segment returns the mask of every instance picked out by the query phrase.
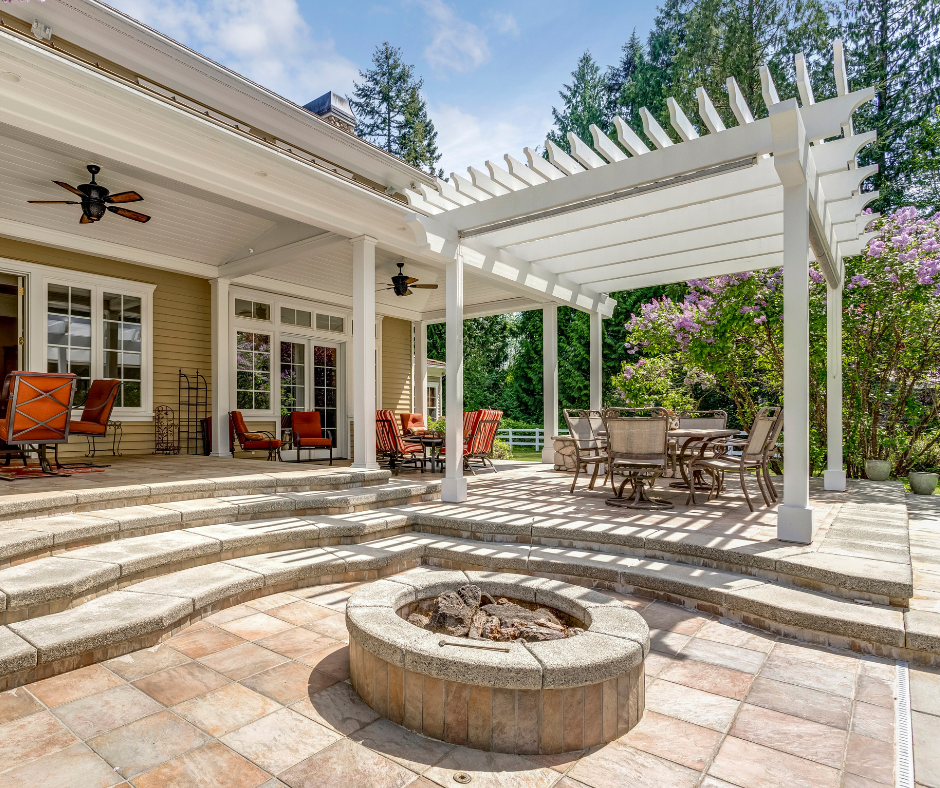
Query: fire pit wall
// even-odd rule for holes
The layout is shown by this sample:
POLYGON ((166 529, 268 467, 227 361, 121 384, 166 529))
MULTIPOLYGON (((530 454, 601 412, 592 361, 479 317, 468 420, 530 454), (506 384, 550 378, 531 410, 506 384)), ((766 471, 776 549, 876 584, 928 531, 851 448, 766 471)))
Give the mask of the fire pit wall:
POLYGON ((640 721, 645 707, 644 659, 649 649, 649 629, 639 615, 615 600, 593 590, 543 578, 491 572, 439 572, 420 569, 391 579, 377 581, 356 592, 348 601, 346 619, 350 637, 351 682, 361 699, 380 715, 424 736, 482 750, 523 754, 551 754, 582 749, 620 738, 640 721), (585 624, 586 633, 565 639, 531 643, 476 641, 429 632, 407 622, 399 614, 414 603, 469 584, 475 584, 491 596, 522 600, 557 609, 585 624), (509 648, 509 652, 466 648, 470 643, 509 648))

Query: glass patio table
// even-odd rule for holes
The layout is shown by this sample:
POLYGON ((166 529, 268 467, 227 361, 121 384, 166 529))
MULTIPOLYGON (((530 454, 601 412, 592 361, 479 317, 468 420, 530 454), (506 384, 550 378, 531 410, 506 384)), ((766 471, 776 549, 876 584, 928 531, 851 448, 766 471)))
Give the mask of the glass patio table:
MULTIPOLYGON (((677 445, 681 445, 676 459, 683 480, 670 483, 670 487, 689 489, 690 481, 687 472, 687 465, 693 454, 706 449, 708 444, 715 440, 737 435, 740 431, 736 429, 706 429, 681 428, 668 430, 668 438, 677 440, 677 445)), ((706 481, 700 470, 693 473, 696 490, 710 490, 712 485, 706 481)))

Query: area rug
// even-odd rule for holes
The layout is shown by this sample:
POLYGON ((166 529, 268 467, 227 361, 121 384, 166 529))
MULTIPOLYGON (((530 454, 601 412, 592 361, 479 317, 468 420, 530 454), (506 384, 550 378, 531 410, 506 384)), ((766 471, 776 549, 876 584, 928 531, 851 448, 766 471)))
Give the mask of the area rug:
MULTIPOLYGON (((21 465, 17 466, 0 466, 0 480, 5 480, 12 481, 24 479, 50 478, 50 475, 42 471, 38 464, 31 465, 25 467, 21 465)), ((96 473, 104 471, 105 466, 97 467, 63 467, 57 470, 56 474, 60 476, 69 476, 77 474, 96 473)))

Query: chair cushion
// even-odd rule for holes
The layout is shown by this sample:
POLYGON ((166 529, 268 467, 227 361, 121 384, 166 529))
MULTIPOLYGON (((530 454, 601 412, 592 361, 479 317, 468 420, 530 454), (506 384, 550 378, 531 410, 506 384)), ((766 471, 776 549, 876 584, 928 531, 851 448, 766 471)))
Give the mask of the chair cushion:
POLYGON ((249 441, 267 440, 269 438, 263 434, 258 432, 245 432, 242 436, 244 440, 249 441))
POLYGON ((264 449, 279 448, 281 445, 281 441, 276 439, 266 439, 262 440, 246 440, 243 445, 243 450, 251 450, 264 449))
MULTIPOLYGON (((83 422, 106 426, 112 411, 120 385, 120 381, 111 379, 93 381, 87 395, 81 420, 83 422)), ((69 428, 74 432, 74 425, 69 428)))
POLYGON ((403 453, 423 452, 423 447, 421 444, 409 443, 404 443, 402 449, 403 453))
POLYGON ((91 421, 73 421, 70 421, 70 433, 74 435, 102 435, 106 434, 107 428, 107 424, 101 424, 91 421))
POLYGON ((291 413, 291 426, 294 432, 301 438, 315 438, 320 439, 324 437, 322 431, 320 413, 316 411, 295 411, 291 413))
POLYGON ((320 446, 327 447, 331 446, 332 442, 329 438, 311 438, 301 437, 294 441, 295 445, 304 446, 320 446))

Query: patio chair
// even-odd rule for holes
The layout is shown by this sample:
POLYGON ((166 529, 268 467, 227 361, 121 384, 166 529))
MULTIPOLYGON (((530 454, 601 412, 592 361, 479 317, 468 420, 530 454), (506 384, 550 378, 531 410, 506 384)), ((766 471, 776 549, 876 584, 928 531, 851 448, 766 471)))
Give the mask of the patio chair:
MULTIPOLYGON (((85 436, 89 444, 89 453, 94 454, 95 439, 106 434, 111 414, 118 394, 120 390, 120 381, 115 379, 93 380, 88 392, 80 420, 71 420, 69 430, 71 435, 80 435, 85 436)), ((92 463, 76 463, 63 466, 58 462, 58 444, 55 448, 56 453, 55 457, 57 466, 74 468, 85 467, 94 467, 92 463)))
POLYGON ((422 444, 414 442, 406 442, 403 435, 398 431, 396 415, 390 410, 376 410, 376 444, 377 454, 384 457, 388 460, 390 470, 396 475, 404 464, 412 464, 416 467, 420 466, 421 472, 425 471, 424 448, 422 444))
POLYGON ((503 411, 493 410, 480 410, 478 414, 470 440, 465 444, 464 458, 464 467, 469 470, 475 476, 474 463, 478 463, 481 469, 487 469, 497 472, 497 470, 492 462, 492 451, 499 423, 503 415, 503 411))
MULTIPOLYGON (((678 429, 726 429, 728 416, 725 410, 711 410, 709 411, 692 411, 680 412, 677 417, 677 423, 678 429)), ((675 477, 679 456, 679 448, 680 439, 670 438, 669 445, 670 449, 671 469, 675 477)))
POLYGON ((424 415, 420 413, 406 413, 400 415, 402 430, 402 434, 406 436, 423 434, 427 432, 427 428, 425 424, 424 415))
POLYGON ((483 410, 478 410, 476 411, 468 411, 463 413, 463 440, 465 445, 467 445, 472 437, 483 410))
POLYGON ((291 415, 291 443, 297 454, 296 462, 300 462, 301 452, 304 448, 310 451, 325 448, 329 448, 329 465, 332 465, 332 454, 333 442, 331 432, 321 427, 321 417, 319 412, 293 411, 291 415))
POLYGON ((0 442, 21 451, 24 446, 37 445, 41 471, 51 475, 57 475, 47 457, 47 446, 68 442, 71 410, 76 386, 76 375, 71 373, 39 373, 16 371, 9 374, 4 381, 4 392, 8 394, 6 413, 0 424, 0 442))
POLYGON ((241 411, 230 411, 230 423, 236 439, 242 451, 249 451, 266 450, 268 454, 266 460, 271 461, 281 461, 280 450, 283 443, 270 431, 248 431, 241 411))
POLYGON ((653 487, 657 478, 665 472, 669 461, 668 442, 669 414, 664 408, 607 408, 602 414, 607 434, 607 463, 615 496, 606 500, 607 505, 638 509, 670 509, 674 505, 667 500, 652 498, 646 494, 646 486, 653 487), (624 498, 623 491, 628 481, 632 486, 631 498, 624 498), (618 489, 614 478, 614 474, 623 476, 624 480, 618 489))
MULTIPOLYGON (((698 455, 689 462, 688 472, 691 479, 695 470, 708 470, 713 480, 711 489, 708 494, 709 500, 718 494, 723 484, 724 473, 737 472, 749 508, 752 513, 754 508, 745 483, 745 472, 754 471, 758 486, 766 506, 770 507, 771 501, 765 488, 765 464, 769 459, 769 446, 775 443, 782 425, 782 408, 774 407, 762 407, 758 413, 746 439, 721 441, 711 445, 718 450, 734 447, 741 447, 741 456, 731 456, 722 453, 712 457, 698 455), (779 421, 779 429, 775 433, 779 421)), ((695 485, 690 486, 688 501, 695 505, 695 485)))
MULTIPOLYGON (((588 489, 593 490, 600 466, 607 464, 607 453, 606 430, 599 435, 603 428, 601 411, 565 409, 563 415, 576 451, 575 459, 576 463, 575 474, 569 493, 574 492, 582 468, 586 474, 588 466, 593 464, 594 468, 588 489)), ((605 476, 602 486, 606 484, 609 472, 605 472, 605 476)))

